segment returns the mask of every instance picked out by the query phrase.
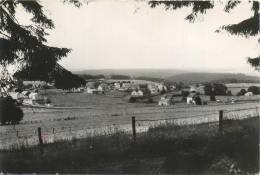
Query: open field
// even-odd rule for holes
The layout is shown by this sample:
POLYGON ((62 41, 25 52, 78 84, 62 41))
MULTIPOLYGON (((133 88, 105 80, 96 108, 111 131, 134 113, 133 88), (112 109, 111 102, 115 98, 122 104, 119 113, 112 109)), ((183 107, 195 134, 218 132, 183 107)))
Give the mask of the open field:
POLYGON ((204 124, 183 126, 169 125, 161 125, 151 128, 146 132, 137 134, 137 141, 134 143, 130 134, 119 131, 102 135, 69 141, 60 141, 53 144, 45 144, 41 147, 37 146, 36 147, 15 149, 0 152, 1 161, 0 168, 3 173, 70 173, 121 174, 136 173, 147 174, 189 174, 193 173, 198 174, 256 174, 259 170, 259 158, 258 154, 259 148, 259 118, 255 117, 250 119, 229 121, 224 122, 224 134, 219 134, 217 125, 209 123, 204 124))
MULTIPOLYGON (((256 114, 256 107, 259 106, 259 102, 255 96, 253 101, 244 101, 242 100, 234 104, 226 104, 210 103, 204 106, 188 105, 184 103, 176 103, 176 105, 165 107, 159 107, 156 102, 151 104, 137 103, 129 103, 123 98, 101 95, 94 95, 82 93, 69 93, 65 94, 61 91, 47 90, 45 94, 51 99, 52 102, 55 106, 70 107, 72 108, 49 109, 45 108, 32 108, 24 107, 23 110, 25 115, 23 121, 14 128, 13 126, 1 126, 0 139, 3 146, 8 142, 17 142, 17 138, 35 137, 37 143, 37 135, 36 131, 38 127, 42 128, 44 133, 50 133, 69 132, 81 130, 112 127, 116 126, 118 127, 122 127, 128 130, 131 128, 131 117, 135 116, 137 120, 154 120, 172 118, 187 118, 195 116, 204 116, 208 117, 208 120, 218 117, 219 110, 224 110, 224 116, 237 115, 252 115, 256 114), (234 110, 248 108, 247 110, 239 111, 240 112, 226 113, 225 111, 234 110)), ((147 127, 147 123, 143 122, 140 122, 137 129, 142 129, 142 127, 147 127)), ((223 99, 228 97, 218 97, 223 99)), ((53 140, 48 138, 47 138, 47 140, 53 140)))
POLYGON ((241 89, 245 89, 246 90, 251 86, 255 86, 260 87, 260 83, 227 83, 229 84, 224 84, 228 87, 228 91, 229 89, 233 95, 235 95, 239 92, 240 92, 241 89))

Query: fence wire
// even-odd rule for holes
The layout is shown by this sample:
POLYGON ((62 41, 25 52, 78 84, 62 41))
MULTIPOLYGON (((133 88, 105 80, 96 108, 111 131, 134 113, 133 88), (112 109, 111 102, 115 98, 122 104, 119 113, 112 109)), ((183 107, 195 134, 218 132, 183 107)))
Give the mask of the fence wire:
MULTIPOLYGON (((74 138, 82 138, 90 136, 106 134, 110 134, 115 132, 119 130, 123 130, 127 132, 130 132, 132 128, 131 127, 130 118, 128 124, 120 125, 113 124, 109 125, 105 125, 98 127, 88 127, 68 126, 56 127, 48 126, 43 122, 38 122, 40 123, 36 128, 25 130, 24 129, 20 130, 15 128, 16 127, 6 129, 6 131, 0 133, 0 149, 4 149, 16 145, 34 145, 38 144, 38 136, 37 129, 39 126, 42 130, 42 135, 44 143, 48 143, 53 142, 59 140, 70 140, 74 138)), ((208 110, 207 113, 195 115, 191 115, 182 117, 170 117, 151 119, 136 119, 137 132, 143 132, 147 131, 151 127, 153 127, 164 124, 185 125, 193 125, 203 123, 213 123, 219 121, 219 112, 210 110, 208 110)), ((258 107, 252 107, 248 108, 243 108, 231 110, 223 110, 223 119, 242 119, 257 116, 259 116, 259 111, 258 107)), ((200 112, 206 112, 205 110, 200 112)))
MULTIPOLYGON (((137 131, 141 132, 143 131, 147 131, 149 128, 158 126, 163 124, 167 124, 180 125, 178 126, 185 125, 192 125, 204 123, 210 123, 219 122, 219 112, 213 112, 211 113, 207 113, 195 115, 191 115, 182 117, 171 117, 167 118, 149 119, 136 119, 137 131)), ((223 112, 223 119, 226 120, 239 120, 247 118, 259 116, 259 112, 258 107, 252 107, 248 108, 242 108, 231 110, 222 110, 223 112)))

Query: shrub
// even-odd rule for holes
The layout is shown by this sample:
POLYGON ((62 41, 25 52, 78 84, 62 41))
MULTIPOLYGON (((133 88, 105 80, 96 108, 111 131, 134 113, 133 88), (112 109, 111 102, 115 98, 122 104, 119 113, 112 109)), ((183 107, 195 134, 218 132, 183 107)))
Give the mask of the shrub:
POLYGON ((134 103, 138 100, 134 97, 130 97, 129 101, 130 103, 134 103))
POLYGON ((163 88, 161 92, 160 91, 161 95, 162 95, 166 93, 166 90, 163 88))
POLYGON ((153 98, 148 98, 147 103, 153 103, 154 102, 153 98))
POLYGON ((228 89, 227 94, 228 96, 232 96, 232 92, 229 90, 228 89))
POLYGON ((202 105, 202 101, 200 97, 198 96, 200 95, 196 95, 194 98, 195 103, 198 105, 202 105))
POLYGON ((260 94, 260 90, 259 87, 255 86, 251 86, 248 88, 248 92, 252 92, 255 96, 256 95, 260 94))
POLYGON ((205 95, 227 95, 227 87, 223 84, 213 83, 215 84, 208 84, 204 86, 204 89, 205 95))
POLYGON ((247 91, 245 89, 241 89, 240 92, 237 93, 237 96, 241 96, 245 95, 247 91))
POLYGON ((182 97, 187 97, 189 94, 189 92, 187 91, 182 91, 181 93, 182 97))
POLYGON ((23 116, 23 112, 22 112, 21 108, 16 105, 14 100, 10 97, 5 97, 7 98, 0 98, 0 122, 3 124, 9 123, 13 124, 17 124, 18 123, 22 120, 23 116))
POLYGON ((215 95, 210 95, 210 101, 216 101, 216 99, 215 95))

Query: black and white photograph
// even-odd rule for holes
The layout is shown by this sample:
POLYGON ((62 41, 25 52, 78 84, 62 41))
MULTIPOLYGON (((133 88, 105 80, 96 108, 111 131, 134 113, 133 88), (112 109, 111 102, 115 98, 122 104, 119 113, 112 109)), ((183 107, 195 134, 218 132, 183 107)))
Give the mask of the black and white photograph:
POLYGON ((259 174, 260 126, 260 13, 259 8, 260 0, 210 0, 206 1, 194 0, 151 1, 145 0, 0 0, 0 174, 152 174, 255 175, 259 174))

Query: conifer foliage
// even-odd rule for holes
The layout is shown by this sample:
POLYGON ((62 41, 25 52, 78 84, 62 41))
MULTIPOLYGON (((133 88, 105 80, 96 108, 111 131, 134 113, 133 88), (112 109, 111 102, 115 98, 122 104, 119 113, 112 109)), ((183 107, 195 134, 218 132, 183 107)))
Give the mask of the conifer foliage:
MULTIPOLYGON (((191 22, 195 22, 198 15, 205 15, 208 10, 212 10, 215 6, 216 8, 216 3, 220 3, 217 1, 203 1, 195 0, 193 1, 150 1, 148 2, 151 8, 155 8, 161 5, 165 7, 165 10, 175 10, 180 8, 191 7, 192 9, 191 13, 187 15, 185 19, 191 22)), ((259 26, 259 1, 248 1, 251 5, 252 16, 250 16, 246 19, 243 20, 236 24, 225 25, 216 30, 216 32, 221 32, 219 31, 224 30, 234 35, 239 35, 247 38, 249 37, 256 36, 260 33, 259 26)), ((228 13, 229 13, 240 4, 241 4, 241 1, 234 0, 231 0, 222 2, 225 3, 224 8, 223 10, 228 13)), ((260 70, 260 56, 258 56, 254 58, 248 58, 248 63, 250 64, 258 70, 260 70)))
MULTIPOLYGON (((45 13, 40 1, 36 0, 0 0, 0 65, 3 67, 14 64, 18 65, 19 69, 16 73, 16 76, 24 79, 35 80, 53 81, 55 76, 55 71, 58 64, 57 62, 64 57, 66 57, 71 50, 67 48, 54 47, 48 45, 46 37, 49 34, 45 31, 54 28, 54 24, 52 20, 45 13), (21 24, 17 17, 17 11, 19 7, 20 7, 32 16, 30 25, 25 25, 21 24)), ((78 7, 82 4, 77 0, 62 0, 62 2, 67 3, 71 3, 78 7)))

